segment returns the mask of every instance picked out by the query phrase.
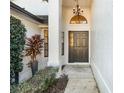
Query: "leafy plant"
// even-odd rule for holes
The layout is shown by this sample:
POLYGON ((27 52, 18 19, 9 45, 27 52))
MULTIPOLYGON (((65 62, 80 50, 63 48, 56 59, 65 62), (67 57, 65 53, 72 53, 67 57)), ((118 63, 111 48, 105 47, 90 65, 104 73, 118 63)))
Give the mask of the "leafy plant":
POLYGON ((49 86, 50 86, 56 81, 55 76, 56 76, 54 72, 53 74, 50 75, 50 77, 47 77, 44 82, 43 91, 47 90, 49 86))
POLYGON ((43 39, 41 39, 41 36, 36 34, 37 35, 35 35, 30 38, 26 38, 26 43, 25 52, 25 56, 30 56, 32 62, 34 62, 36 59, 37 55, 41 54, 41 51, 43 47, 43 39))
POLYGON ((21 20, 14 18, 16 17, 10 16, 10 82, 11 84, 15 83, 18 84, 19 80, 19 72, 21 72, 23 68, 23 64, 22 62, 23 58, 22 53, 24 49, 25 41, 26 31, 25 27, 21 22, 21 20))
POLYGON ((50 67, 51 68, 46 68, 42 70, 41 70, 34 75, 35 76, 29 79, 30 80, 24 81, 25 82, 18 84, 20 85, 12 85, 10 89, 11 89, 10 93, 41 93, 45 90, 53 83, 54 83, 55 79, 56 80, 55 76, 57 71, 58 71, 58 68, 54 68, 50 67))

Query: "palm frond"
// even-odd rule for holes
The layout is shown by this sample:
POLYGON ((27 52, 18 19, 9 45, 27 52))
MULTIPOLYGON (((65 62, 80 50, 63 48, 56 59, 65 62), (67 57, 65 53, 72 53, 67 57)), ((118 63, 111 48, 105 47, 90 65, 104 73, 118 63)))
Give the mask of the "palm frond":
POLYGON ((43 43, 44 41, 45 40, 41 39, 41 36, 36 34, 30 38, 26 38, 26 42, 25 46, 26 44, 25 49, 25 56, 30 56, 32 58, 36 58, 36 56, 42 53, 41 51, 43 47, 43 43))

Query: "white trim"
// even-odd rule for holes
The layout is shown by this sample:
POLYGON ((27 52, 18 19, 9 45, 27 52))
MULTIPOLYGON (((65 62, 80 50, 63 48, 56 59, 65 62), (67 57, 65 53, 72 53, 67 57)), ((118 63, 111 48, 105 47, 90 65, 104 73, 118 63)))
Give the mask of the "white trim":
POLYGON ((77 65, 86 66, 90 66, 90 63, 67 63, 67 65, 77 65))
POLYGON ((91 30, 89 28, 88 32, 89 30, 89 65, 91 62, 91 30))
POLYGON ((112 93, 112 92, 105 81, 102 75, 96 65, 92 62, 91 63, 91 67, 93 71, 94 75, 95 78, 99 87, 100 91, 100 93, 112 93))

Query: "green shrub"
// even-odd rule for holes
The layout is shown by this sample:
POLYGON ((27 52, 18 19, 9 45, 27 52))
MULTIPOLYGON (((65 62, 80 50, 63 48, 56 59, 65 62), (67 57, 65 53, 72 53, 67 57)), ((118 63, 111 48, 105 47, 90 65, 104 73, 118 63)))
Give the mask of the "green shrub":
POLYGON ((19 72, 21 72, 23 68, 22 59, 23 61, 22 51, 23 53, 25 42, 26 30, 24 26, 19 19, 14 18, 16 17, 11 16, 10 19, 10 82, 11 84, 16 83, 18 83, 19 80, 18 75, 19 77, 19 72))
POLYGON ((51 76, 46 78, 44 82, 43 90, 47 90, 49 86, 50 86, 54 83, 56 79, 55 78, 55 74, 51 74, 51 76))
POLYGON ((11 93, 40 93, 45 90, 51 85, 55 82, 56 78, 55 78, 57 70, 59 69, 56 68, 45 68, 45 69, 38 72, 34 75, 35 76, 26 81, 18 85, 15 85, 11 86, 11 93))

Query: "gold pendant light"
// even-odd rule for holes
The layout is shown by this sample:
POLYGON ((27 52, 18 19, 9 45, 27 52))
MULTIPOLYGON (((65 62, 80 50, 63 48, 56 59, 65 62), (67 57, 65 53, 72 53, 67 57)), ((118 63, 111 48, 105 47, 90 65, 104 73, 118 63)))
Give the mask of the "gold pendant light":
POLYGON ((76 1, 76 8, 73 8, 73 12, 74 16, 71 18, 70 23, 71 24, 87 24, 87 19, 83 16, 80 14, 83 13, 83 10, 81 10, 79 4, 78 5, 78 0, 74 0, 76 1))

